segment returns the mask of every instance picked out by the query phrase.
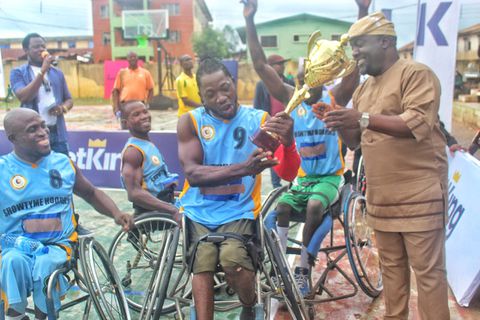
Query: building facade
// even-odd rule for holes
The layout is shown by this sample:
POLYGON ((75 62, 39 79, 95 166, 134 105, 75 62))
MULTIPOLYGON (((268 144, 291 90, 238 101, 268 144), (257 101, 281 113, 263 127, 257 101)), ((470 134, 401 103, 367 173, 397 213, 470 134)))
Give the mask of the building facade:
POLYGON ((94 39, 94 61, 99 62, 123 58, 131 51, 135 52, 146 61, 153 60, 157 60, 157 40, 150 40, 146 46, 139 46, 137 40, 124 39, 122 25, 122 10, 147 10, 166 9, 169 13, 169 34, 167 39, 163 40, 159 40, 170 56, 177 57, 183 54, 189 54, 193 56, 192 36, 194 32, 200 32, 213 20, 204 0, 92 0, 94 39))
MULTIPOLYGON (((278 54, 288 59, 298 60, 298 58, 306 56, 307 42, 310 36, 314 31, 319 30, 322 34, 322 39, 333 40, 340 40, 341 35, 347 32, 351 24, 345 21, 327 18, 304 13, 297 15, 256 24, 258 36, 266 55, 278 54)), ((237 31, 243 43, 246 43, 245 27, 240 27, 237 31)))
MULTIPOLYGON (((459 30, 457 41, 456 70, 462 74, 469 73, 480 73, 480 24, 476 24, 465 29, 459 30)), ((413 41, 398 49, 399 54, 402 58, 413 59, 414 43, 413 41)))
MULTIPOLYGON (((49 52, 57 56, 60 56, 64 58, 73 57, 77 55, 83 55, 93 51, 93 38, 90 36, 59 36, 57 37, 45 37, 46 45, 49 52)), ((0 39, 0 48, 2 52, 2 60, 11 60, 26 59, 26 54, 22 46, 23 38, 11 38, 9 39, 0 39)))

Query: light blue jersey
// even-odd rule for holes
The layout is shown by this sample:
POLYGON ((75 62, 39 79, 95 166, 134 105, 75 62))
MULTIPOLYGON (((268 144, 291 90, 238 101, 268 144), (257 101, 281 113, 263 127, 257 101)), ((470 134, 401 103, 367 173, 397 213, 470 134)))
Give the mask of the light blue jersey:
MULTIPOLYGON (((130 146, 135 148, 140 151, 143 157, 143 161, 142 165, 143 171, 143 176, 142 187, 155 197, 168 185, 174 182, 178 182, 178 174, 174 174, 170 173, 162 155, 157 147, 152 142, 134 137, 130 137, 126 143, 122 153, 130 146)), ((125 188, 123 177, 121 177, 122 184, 125 188)))
MULTIPOLYGON (((303 103, 292 112, 291 116, 294 120, 294 133, 297 149, 301 158, 301 164, 298 176, 315 176, 338 175, 343 174, 344 162, 341 150, 341 142, 336 131, 329 131, 325 126, 324 122, 315 117, 311 106, 305 103, 303 103)), ((321 100, 326 103, 330 103, 330 98, 328 95, 321 100)))
MULTIPOLYGON (((2 175, 0 182, 0 234, 7 233, 17 235, 22 235, 39 240, 48 246, 49 250, 47 254, 35 256, 30 255, 15 248, 2 248, 0 284, 10 307, 20 313, 24 313, 27 305, 27 298, 33 292, 34 305, 46 314, 46 286, 48 277, 68 260, 71 250, 70 241, 77 241, 76 222, 73 212, 72 197, 76 174, 75 169, 69 158, 63 154, 52 152, 35 164, 29 163, 19 159, 13 152, 0 157, 0 171, 2 175)), ((68 282, 64 276, 60 276, 58 284, 53 291, 53 297, 55 310, 60 309, 60 301, 59 297, 65 294, 68 282)))
POLYGON ((0 233, 21 234, 31 238, 38 239, 44 243, 67 244, 69 240, 77 240, 75 231, 76 225, 73 215, 72 196, 76 172, 69 158, 63 154, 52 152, 37 163, 33 164, 21 160, 13 152, 0 157, 0 171, 3 177, 0 181, 0 233))
MULTIPOLYGON (((219 226, 230 222, 242 219, 255 219, 260 211, 261 201, 260 197, 261 187, 261 175, 246 176, 221 185, 202 187, 191 187, 187 180, 180 198, 181 209, 188 218, 213 230, 219 226)), ((256 109, 239 106, 237 113, 232 120, 220 120, 210 115, 205 108, 201 107, 189 112, 203 149, 203 165, 210 166, 227 166, 246 161, 257 147, 249 139, 266 119, 267 113, 256 109)))

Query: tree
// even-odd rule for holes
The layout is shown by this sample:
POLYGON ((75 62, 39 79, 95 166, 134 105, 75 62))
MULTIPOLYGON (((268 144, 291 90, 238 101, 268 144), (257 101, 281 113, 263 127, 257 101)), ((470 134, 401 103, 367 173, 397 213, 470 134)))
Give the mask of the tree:
POLYGON ((213 57, 220 59, 228 57, 231 53, 229 49, 229 45, 223 33, 209 26, 204 29, 202 33, 194 34, 193 39, 193 49, 197 55, 200 59, 204 58, 208 56, 213 57))

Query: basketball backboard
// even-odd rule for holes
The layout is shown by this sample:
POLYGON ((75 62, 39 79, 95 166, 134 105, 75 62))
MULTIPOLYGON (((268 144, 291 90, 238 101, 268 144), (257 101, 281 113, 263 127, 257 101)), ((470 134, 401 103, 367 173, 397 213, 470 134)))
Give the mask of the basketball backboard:
POLYGON ((146 37, 149 39, 167 39, 168 37, 169 20, 168 15, 168 10, 159 9, 157 10, 122 10, 122 23, 123 35, 125 39, 137 39, 146 37))

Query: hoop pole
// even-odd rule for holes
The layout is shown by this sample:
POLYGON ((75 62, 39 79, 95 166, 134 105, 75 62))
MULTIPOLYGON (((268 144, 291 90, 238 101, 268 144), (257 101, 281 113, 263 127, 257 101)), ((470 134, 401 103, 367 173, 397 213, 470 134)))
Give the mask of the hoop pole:
POLYGON ((162 95, 163 84, 162 75, 162 45, 160 41, 161 40, 157 40, 157 57, 158 75, 158 81, 159 91, 159 95, 162 95))

